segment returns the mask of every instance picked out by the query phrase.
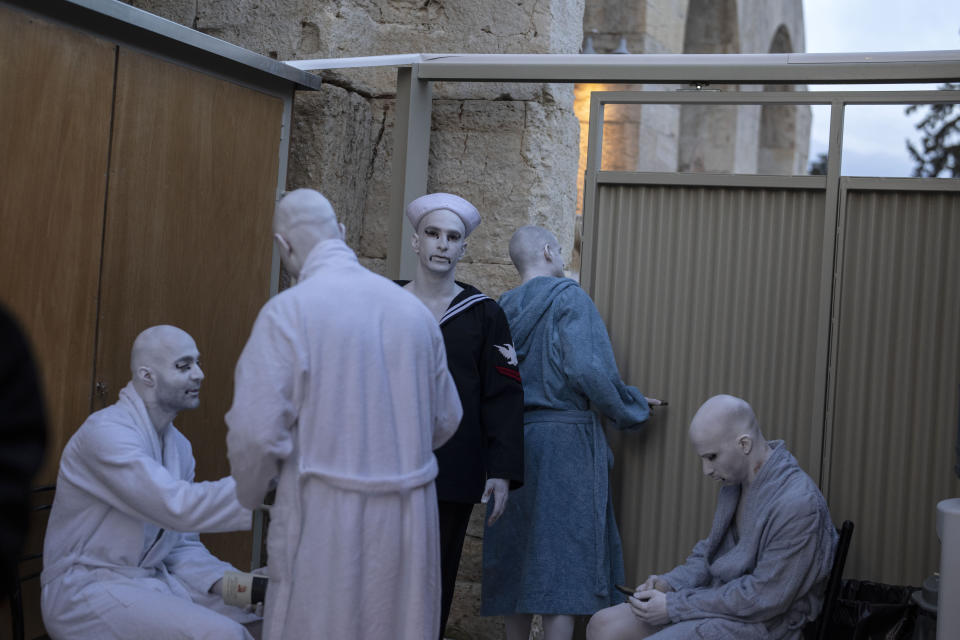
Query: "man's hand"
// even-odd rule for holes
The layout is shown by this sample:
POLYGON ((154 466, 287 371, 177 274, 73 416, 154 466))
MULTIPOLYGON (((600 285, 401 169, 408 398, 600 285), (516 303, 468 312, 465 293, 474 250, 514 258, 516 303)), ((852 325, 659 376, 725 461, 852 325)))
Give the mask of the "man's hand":
POLYGON ((635 596, 628 597, 628 601, 631 609, 636 616, 651 626, 661 626, 669 623, 670 621, 667 609, 665 592, 655 589, 639 591, 635 596))
POLYGON ((637 587, 637 593, 655 589, 665 593, 669 592, 674 590, 672 586, 665 580, 658 575, 650 575, 643 584, 637 587))
POLYGON ((667 402, 655 398, 645 397, 649 407, 649 412, 651 416, 654 414, 654 408, 664 406, 668 404, 667 402))
POLYGON ((489 478, 486 482, 485 488, 481 499, 481 503, 486 504, 489 500, 492 493, 494 501, 494 504, 490 516, 487 522, 488 526, 493 525, 501 516, 505 509, 509 493, 509 480, 498 478, 489 478))

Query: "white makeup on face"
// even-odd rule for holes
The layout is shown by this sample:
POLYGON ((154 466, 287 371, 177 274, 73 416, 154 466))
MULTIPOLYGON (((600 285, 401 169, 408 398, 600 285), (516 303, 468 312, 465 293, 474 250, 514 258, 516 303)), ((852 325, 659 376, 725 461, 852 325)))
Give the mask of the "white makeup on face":
POLYGON ((736 438, 705 434, 690 437, 697 455, 701 458, 702 469, 704 474, 724 485, 739 484, 743 482, 748 461, 742 450, 738 445, 736 438))
POLYGON ((200 355, 191 339, 190 344, 182 344, 170 349, 167 356, 153 368, 156 381, 156 401, 159 407, 166 411, 178 412, 182 410, 196 408, 199 404, 199 394, 204 375, 200 366, 200 355))
POLYGON ((559 244, 551 248, 555 257, 553 276, 557 277, 564 277, 564 261, 562 257, 562 249, 559 244))
POLYGON ((429 213, 421 220, 415 243, 415 248, 420 264, 425 268, 431 271, 445 272, 453 269, 462 257, 466 246, 466 237, 464 224, 458 215, 448 210, 440 209, 429 213))

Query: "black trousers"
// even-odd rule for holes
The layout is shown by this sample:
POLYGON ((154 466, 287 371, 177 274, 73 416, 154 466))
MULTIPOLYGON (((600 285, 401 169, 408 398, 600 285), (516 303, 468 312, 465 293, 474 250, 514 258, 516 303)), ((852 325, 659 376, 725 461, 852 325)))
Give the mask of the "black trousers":
POLYGON ((456 582, 463 544, 473 506, 473 504, 442 501, 438 501, 440 537, 441 569, 441 582, 442 586, 440 640, 442 640, 450 610, 456 582))

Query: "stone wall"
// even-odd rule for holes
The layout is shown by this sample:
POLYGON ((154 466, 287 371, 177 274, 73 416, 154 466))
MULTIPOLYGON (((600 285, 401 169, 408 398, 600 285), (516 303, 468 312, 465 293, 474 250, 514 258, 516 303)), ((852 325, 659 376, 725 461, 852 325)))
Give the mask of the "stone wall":
MULTIPOLYGON (((476 203, 485 221, 472 236, 458 275, 494 296, 519 283, 506 252, 512 230, 527 223, 551 227, 566 247, 572 246, 577 176, 577 121, 573 114, 573 90, 566 85, 435 83, 427 191, 451 191, 476 203)), ((580 48, 583 0, 516 0, 508 2, 461 0, 131 0, 131 4, 251 50, 282 60, 363 56, 424 52, 506 53, 574 53, 580 48)), ((368 267, 382 272, 387 252, 392 139, 396 72, 392 67, 318 73, 328 82, 322 91, 297 93, 287 187, 309 186, 327 194, 347 227, 348 240, 368 267)))

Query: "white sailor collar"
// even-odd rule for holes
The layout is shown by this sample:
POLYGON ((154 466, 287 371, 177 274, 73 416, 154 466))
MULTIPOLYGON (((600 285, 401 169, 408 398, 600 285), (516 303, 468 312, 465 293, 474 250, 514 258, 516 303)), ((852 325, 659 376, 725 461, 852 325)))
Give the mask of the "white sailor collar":
POLYGON ((487 300, 493 300, 473 287, 470 287, 474 292, 465 291, 468 295, 461 299, 457 299, 462 293, 455 297, 446 311, 439 321, 440 327, 444 324, 473 306, 487 300))

